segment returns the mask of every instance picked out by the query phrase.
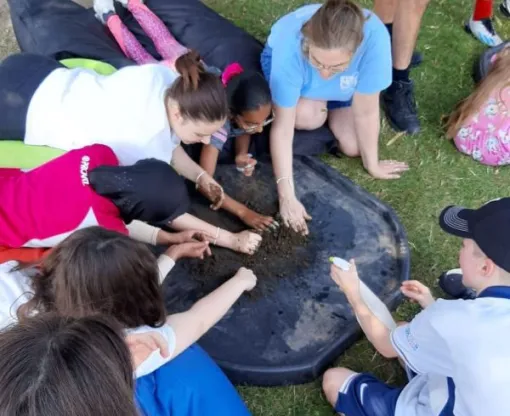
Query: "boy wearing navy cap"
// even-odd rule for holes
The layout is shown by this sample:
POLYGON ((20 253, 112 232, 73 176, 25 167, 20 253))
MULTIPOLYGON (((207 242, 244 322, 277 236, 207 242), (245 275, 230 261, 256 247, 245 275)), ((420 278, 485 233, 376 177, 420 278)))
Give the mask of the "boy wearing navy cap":
POLYGON ((348 272, 332 266, 331 275, 351 304, 368 339, 381 354, 388 358, 400 358, 415 375, 404 388, 393 388, 367 374, 358 374, 345 368, 330 369, 324 374, 323 387, 327 398, 337 411, 348 416, 506 416, 510 415, 510 300, 510 197, 489 202, 477 210, 451 206, 441 212, 440 224, 445 232, 464 238, 459 260, 464 285, 474 290, 477 298, 470 300, 434 300, 428 288, 417 281, 403 282, 402 292, 408 297, 419 302, 423 309, 412 321, 391 331, 372 313, 361 298, 357 271, 353 260, 348 272))

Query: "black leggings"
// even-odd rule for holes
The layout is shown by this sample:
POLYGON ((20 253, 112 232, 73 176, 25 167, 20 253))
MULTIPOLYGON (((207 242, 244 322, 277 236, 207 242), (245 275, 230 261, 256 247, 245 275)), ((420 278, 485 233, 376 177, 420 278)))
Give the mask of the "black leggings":
POLYGON ((24 138, 26 122, 29 104, 35 91, 45 78, 54 70, 62 66, 58 61, 44 56, 26 53, 11 55, 0 64, 0 139, 22 140, 24 138))

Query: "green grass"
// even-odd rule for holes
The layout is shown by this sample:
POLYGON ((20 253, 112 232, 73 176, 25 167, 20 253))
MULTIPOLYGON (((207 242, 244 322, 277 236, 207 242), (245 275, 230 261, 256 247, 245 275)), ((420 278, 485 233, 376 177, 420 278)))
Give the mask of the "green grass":
MULTIPOLYGON (((441 117, 449 113, 458 100, 465 97, 472 89, 471 71, 473 60, 483 50, 483 46, 466 34, 462 26, 472 7, 472 0, 432 0, 423 22, 417 48, 424 53, 425 62, 411 73, 416 83, 416 93, 422 124, 422 133, 414 137, 401 136, 388 147, 387 143, 396 135, 384 121, 380 147, 381 157, 407 161, 412 169, 397 181, 375 181, 364 172, 358 159, 324 157, 325 161, 393 207, 407 230, 411 249, 412 265, 412 278, 420 280, 434 287, 436 277, 444 270, 456 266, 460 241, 445 235, 437 225, 437 217, 442 208, 451 203, 476 206, 490 199, 508 195, 510 172, 508 168, 493 169, 483 166, 460 154, 444 136, 440 123, 441 117)), ((242 394, 255 416, 331 416, 333 412, 322 397, 319 381, 307 385, 277 388, 241 388, 242 394)), ((277 17, 305 3, 297 0, 237 0, 234 8, 228 0, 206 0, 208 5, 263 41, 272 23, 277 17)), ((388 382, 397 383, 404 379, 397 364, 386 361, 376 353, 364 338, 339 358, 337 364, 349 367, 359 371, 370 371, 388 382)), ((510 23, 496 13, 496 28, 503 39, 510 36, 510 23)), ((414 305, 405 303, 397 311, 398 318, 409 319, 418 311, 414 305)), ((365 7, 371 7, 371 2, 363 1, 365 7)))

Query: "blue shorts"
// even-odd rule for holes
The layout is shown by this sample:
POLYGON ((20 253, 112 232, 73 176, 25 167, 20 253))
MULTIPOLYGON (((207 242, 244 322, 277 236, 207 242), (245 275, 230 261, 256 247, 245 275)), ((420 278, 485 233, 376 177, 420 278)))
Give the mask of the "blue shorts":
MULTIPOLYGON (((266 44, 261 54, 261 60, 260 60, 262 71, 265 77, 268 82, 270 81, 271 65, 272 59, 272 49, 266 44)), ((327 106, 328 110, 332 110, 349 107, 352 105, 352 99, 346 101, 328 101, 327 106)))
POLYGON ((335 407, 335 411, 345 414, 345 416, 394 416, 398 397, 403 389, 391 387, 369 374, 361 373, 352 378, 343 392, 339 392, 337 401, 335 407))
POLYGON ((249 416, 250 412, 234 387, 218 366, 201 347, 195 344, 154 372, 136 380, 135 398, 142 415, 167 416, 249 416))

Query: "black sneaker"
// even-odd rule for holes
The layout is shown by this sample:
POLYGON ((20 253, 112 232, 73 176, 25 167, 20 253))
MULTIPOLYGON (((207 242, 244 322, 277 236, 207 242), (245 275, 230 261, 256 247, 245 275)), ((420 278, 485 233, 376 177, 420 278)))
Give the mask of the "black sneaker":
POLYGON ((509 11, 510 3, 509 5, 510 1, 508 0, 504 0, 500 5, 500 11, 503 15, 504 17, 509 18, 510 18, 510 9, 509 11))
POLYGON ((423 57, 422 53, 418 52, 419 51, 414 51, 412 56, 409 68, 411 69, 420 66, 423 61, 423 57))
POLYGON ((440 287, 450 298, 457 299, 461 299, 468 300, 476 298, 476 293, 473 289, 465 287, 462 281, 462 277, 463 277, 461 269, 453 269, 444 273, 439 277, 438 282, 440 287))
POLYGON ((390 124, 395 131, 405 131, 410 134, 414 134, 418 133, 420 129, 420 125, 417 114, 416 102, 415 101, 412 81, 393 81, 392 85, 386 90, 381 95, 383 109, 390 124))

